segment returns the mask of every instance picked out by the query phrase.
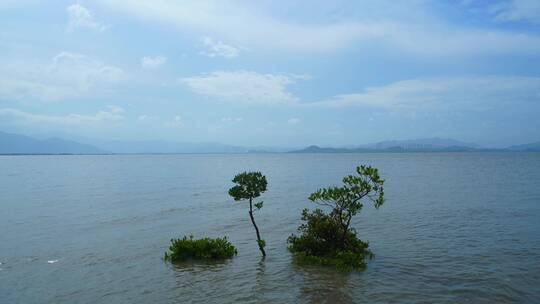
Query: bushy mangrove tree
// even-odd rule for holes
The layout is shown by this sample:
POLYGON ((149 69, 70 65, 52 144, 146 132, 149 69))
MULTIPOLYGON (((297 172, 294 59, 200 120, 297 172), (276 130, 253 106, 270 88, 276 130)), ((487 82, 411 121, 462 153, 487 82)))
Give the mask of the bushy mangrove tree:
POLYGON ((288 239, 289 249, 294 255, 297 261, 325 265, 332 265, 342 268, 365 268, 365 257, 373 257, 368 248, 368 243, 360 240, 357 236, 357 232, 351 225, 352 218, 360 212, 366 202, 372 202, 377 210, 384 202, 384 191, 383 187, 384 181, 380 177, 377 169, 369 166, 358 166, 356 170, 357 175, 350 175, 343 178, 343 185, 320 189, 309 196, 309 200, 323 207, 329 207, 328 213, 319 208, 312 211, 304 209, 302 215, 303 224, 298 228, 299 235, 291 235, 288 239))

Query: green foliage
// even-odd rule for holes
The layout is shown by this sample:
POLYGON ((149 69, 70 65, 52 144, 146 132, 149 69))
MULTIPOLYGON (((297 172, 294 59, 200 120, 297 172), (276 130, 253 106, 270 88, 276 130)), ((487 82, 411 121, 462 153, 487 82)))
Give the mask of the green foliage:
POLYGON ((353 175, 349 175, 343 178, 343 186, 339 187, 331 187, 320 189, 309 196, 309 200, 320 204, 347 211, 354 215, 362 209, 363 205, 361 200, 365 197, 374 203, 375 208, 379 208, 384 202, 384 191, 383 187, 384 181, 378 174, 378 169, 368 166, 360 166, 356 168, 358 176, 353 175))
POLYGON ((369 166, 359 166, 356 169, 358 175, 350 175, 343 178, 343 185, 340 187, 331 187, 320 189, 309 196, 309 200, 323 206, 331 207, 330 216, 341 225, 341 238, 342 246, 346 246, 346 231, 348 231, 352 217, 358 213, 363 207, 363 198, 374 203, 374 206, 377 210, 384 202, 384 187, 383 189, 384 180, 380 178, 377 169, 369 166))
POLYGON ((365 267, 365 257, 371 258, 373 254, 369 251, 367 243, 358 239, 356 232, 350 225, 352 217, 362 209, 364 199, 373 202, 377 210, 384 202, 384 191, 383 187, 384 181, 380 177, 377 169, 367 166, 360 166, 356 168, 357 175, 350 175, 343 178, 343 185, 339 187, 332 187, 320 189, 309 196, 310 200, 320 205, 330 207, 331 211, 327 214, 322 209, 316 209, 311 212, 307 209, 303 209, 302 219, 305 223, 298 228, 300 236, 292 235, 288 238, 289 249, 294 255, 297 261, 301 262, 335 266, 342 269, 361 268, 365 267))
POLYGON ((173 262, 179 262, 193 259, 194 260, 200 260, 221 259, 230 258, 237 254, 237 250, 227 239, 227 237, 213 239, 208 237, 201 239, 194 239, 192 235, 188 238, 186 235, 181 239, 171 239, 171 244, 169 248, 169 252, 165 252, 164 259, 173 262))
POLYGON ((244 172, 235 176, 233 180, 232 180, 236 185, 229 189, 229 195, 234 198, 235 201, 237 201, 259 197, 262 193, 266 191, 267 187, 267 181, 265 176, 260 172, 244 172))
POLYGON ((264 249, 265 245, 265 241, 261 239, 259 231, 254 219, 253 212, 253 204, 259 211, 263 206, 263 201, 259 202, 253 203, 253 199, 258 197, 267 190, 267 181, 265 176, 260 172, 242 172, 234 177, 233 181, 236 185, 229 189, 229 195, 236 201, 245 200, 249 200, 249 215, 256 232, 258 246, 263 256, 267 256, 264 249))
POLYGON ((365 267, 365 257, 371 258, 372 254, 368 248, 368 244, 358 239, 356 233, 353 229, 349 229, 346 233, 344 247, 341 238, 343 234, 342 226, 331 216, 318 209, 311 211, 304 209, 302 213, 302 220, 306 222, 298 228, 300 235, 292 235, 288 238, 289 250, 295 255, 295 260, 301 264, 317 264, 325 266, 334 266, 340 269, 349 270, 354 268, 360 269, 365 267))

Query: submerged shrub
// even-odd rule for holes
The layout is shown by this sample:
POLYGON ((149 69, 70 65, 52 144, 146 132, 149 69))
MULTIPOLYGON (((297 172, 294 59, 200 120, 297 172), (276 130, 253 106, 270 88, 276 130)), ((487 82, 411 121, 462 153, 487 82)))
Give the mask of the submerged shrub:
POLYGON ((213 239, 208 237, 200 239, 195 239, 192 235, 189 237, 185 236, 181 239, 171 239, 171 244, 168 252, 165 253, 164 258, 165 260, 173 262, 179 262, 189 260, 205 260, 230 258, 237 254, 237 250, 227 239, 227 237, 213 239))
POLYGON ((319 190, 311 194, 309 200, 332 209, 327 213, 320 209, 311 210, 303 209, 302 220, 306 222, 298 228, 300 235, 291 235, 287 240, 289 249, 294 255, 297 262, 325 265, 332 265, 342 269, 365 268, 365 257, 371 258, 373 254, 368 250, 368 243, 358 239, 356 230, 350 226, 352 217, 362 209, 364 199, 372 201, 377 209, 384 203, 384 197, 383 180, 379 177, 378 169, 366 166, 356 167, 357 175, 350 175, 343 178, 343 185, 339 187, 331 187, 319 190))
POLYGON ((304 209, 302 215, 302 220, 306 222, 298 228, 300 235, 291 235, 287 241, 289 245, 288 249, 293 253, 296 261, 300 264, 317 264, 325 266, 335 266, 340 269, 347 270, 355 268, 360 269, 365 267, 365 258, 372 258, 372 253, 368 250, 369 244, 357 238, 356 232, 352 229, 348 230, 345 237, 345 247, 342 242, 343 229, 336 220, 318 208, 313 211, 304 209))

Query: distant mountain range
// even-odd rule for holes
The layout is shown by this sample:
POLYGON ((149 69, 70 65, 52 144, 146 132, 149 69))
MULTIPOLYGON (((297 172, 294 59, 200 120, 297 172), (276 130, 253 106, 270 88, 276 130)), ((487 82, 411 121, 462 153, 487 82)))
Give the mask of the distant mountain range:
POLYGON ((427 139, 385 141, 377 143, 353 147, 338 148, 332 147, 322 147, 314 145, 298 150, 290 151, 290 153, 351 153, 398 152, 470 152, 493 151, 516 151, 523 152, 528 151, 532 152, 536 151, 540 151, 540 142, 522 145, 514 146, 502 149, 482 148, 475 144, 463 142, 451 139, 433 138, 425 138, 427 139))
POLYGON ((41 140, 22 135, 0 132, 0 154, 110 154, 110 152, 97 148, 91 145, 83 144, 73 141, 56 138, 52 138, 41 140))
POLYGON ((513 151, 521 151, 536 152, 540 152, 540 142, 535 142, 533 143, 520 145, 516 145, 508 147, 507 149, 513 151))
POLYGON ((451 147, 474 148, 478 148, 478 145, 471 143, 463 142, 456 140, 452 139, 434 138, 424 138, 426 139, 403 140, 398 140, 384 141, 372 144, 362 146, 366 148, 379 149, 392 149, 398 147, 404 149, 443 149, 451 147))
POLYGON ((137 141, 116 141, 108 142, 92 140, 84 140, 93 144, 85 144, 70 140, 66 140, 53 137, 48 139, 42 140, 22 135, 0 132, 0 154, 114 154, 164 154, 187 153, 266 153, 286 152, 292 149, 262 146, 250 147, 246 147, 229 145, 218 143, 187 143, 163 141, 159 140, 137 141))
POLYGON ((439 147, 417 148, 407 148, 399 146, 394 146, 386 148, 344 148, 322 147, 314 145, 298 150, 291 151, 288 153, 382 153, 386 152, 390 153, 409 152, 463 152, 486 151, 504 151, 504 149, 477 149, 469 147, 459 146, 439 147))
POLYGON ((291 150, 293 149, 260 146, 256 147, 246 147, 229 145, 217 143, 185 143, 161 141, 131 141, 97 142, 92 145, 53 137, 48 139, 42 140, 22 135, 0 132, 0 154, 127 154, 131 153, 148 154, 200 153, 279 153, 283 152, 294 153, 364 153, 389 152, 393 153, 406 152, 466 152, 489 151, 507 151, 540 152, 540 142, 521 145, 517 145, 502 149, 491 149, 481 148, 475 144, 463 142, 451 139, 433 138, 410 140, 394 140, 365 145, 342 147, 322 147, 313 145, 302 149, 291 150))

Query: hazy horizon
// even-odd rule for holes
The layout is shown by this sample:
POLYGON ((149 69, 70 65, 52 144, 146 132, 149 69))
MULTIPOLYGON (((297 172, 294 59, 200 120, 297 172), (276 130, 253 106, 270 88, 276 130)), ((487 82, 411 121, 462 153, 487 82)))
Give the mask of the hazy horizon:
POLYGON ((540 3, 534 0, 466 1, 319 1, 269 2, 210 1, 184 2, 161 0, 148 3, 132 0, 111 1, 103 0, 41 2, 25 0, 1 2, 0 7, 0 131, 45 138, 53 136, 86 142, 90 140, 117 141, 161 140, 174 142, 203 143, 213 142, 241 146, 301 147, 310 145, 331 146, 359 145, 383 141, 425 138, 450 138, 487 147, 501 147, 540 141, 540 3))
MULTIPOLYGON (((122 154, 165 154, 188 153, 224 153, 275 152, 279 153, 288 152, 305 152, 314 148, 346 149, 340 152, 351 151, 357 149, 371 149, 376 152, 380 152, 389 149, 400 147, 410 152, 430 152, 432 148, 438 151, 455 152, 480 151, 484 150, 513 151, 539 151, 540 141, 508 146, 484 146, 471 142, 466 142, 450 138, 441 138, 393 139, 368 143, 353 143, 345 145, 330 145, 317 143, 301 146, 257 145, 238 145, 233 143, 219 142, 193 142, 171 141, 155 139, 142 139, 133 141, 121 140, 110 141, 97 139, 48 136, 36 137, 23 134, 8 133, 0 131, 0 150, 0 154, 62 154, 66 153, 83 154, 107 153, 122 154)), ((323 151, 309 151, 309 153, 319 153, 323 151)))

